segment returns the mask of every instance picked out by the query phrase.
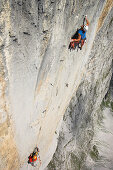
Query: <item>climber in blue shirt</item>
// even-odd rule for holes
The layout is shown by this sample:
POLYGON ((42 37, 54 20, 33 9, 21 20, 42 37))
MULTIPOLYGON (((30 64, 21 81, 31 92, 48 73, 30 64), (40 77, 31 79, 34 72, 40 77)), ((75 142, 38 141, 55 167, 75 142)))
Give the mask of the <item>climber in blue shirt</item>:
POLYGON ((77 43, 82 45, 79 47, 81 51, 83 44, 84 46, 84 43, 86 39, 86 33, 88 30, 89 22, 87 18, 87 16, 85 16, 86 24, 87 25, 82 25, 80 29, 78 31, 78 35, 77 39, 71 39, 71 43, 73 46, 74 48, 74 45, 72 44, 76 43, 77 45, 77 43))

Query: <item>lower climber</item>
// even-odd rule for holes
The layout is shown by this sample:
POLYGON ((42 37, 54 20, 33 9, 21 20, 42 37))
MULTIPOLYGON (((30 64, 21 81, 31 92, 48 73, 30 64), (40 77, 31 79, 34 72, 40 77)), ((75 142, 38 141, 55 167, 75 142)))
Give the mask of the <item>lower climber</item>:
POLYGON ((39 149, 40 148, 36 147, 33 152, 33 154, 32 152, 28 158, 29 159, 28 162, 30 164, 33 166, 36 166, 33 164, 37 161, 37 157, 41 166, 41 162, 39 154, 39 149))
POLYGON ((77 30, 77 36, 74 40, 72 37, 70 44, 70 49, 73 48, 71 49, 75 49, 75 45, 79 45, 77 46, 81 49, 79 50, 82 50, 82 48, 86 39, 86 33, 88 30, 89 22, 87 18, 87 17, 86 15, 83 22, 83 24, 79 30, 77 30), (86 24, 84 24, 85 20, 86 22, 86 24))

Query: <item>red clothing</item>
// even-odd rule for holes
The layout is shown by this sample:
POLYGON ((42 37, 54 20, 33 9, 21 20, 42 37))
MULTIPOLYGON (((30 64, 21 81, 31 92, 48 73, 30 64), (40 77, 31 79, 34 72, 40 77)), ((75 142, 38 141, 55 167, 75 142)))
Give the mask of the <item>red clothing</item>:
POLYGON ((35 162, 37 160, 37 156, 36 159, 35 158, 34 160, 32 156, 29 156, 29 162, 32 163, 30 162, 35 162))
POLYGON ((29 161, 30 163, 33 162, 32 156, 29 156, 29 161))

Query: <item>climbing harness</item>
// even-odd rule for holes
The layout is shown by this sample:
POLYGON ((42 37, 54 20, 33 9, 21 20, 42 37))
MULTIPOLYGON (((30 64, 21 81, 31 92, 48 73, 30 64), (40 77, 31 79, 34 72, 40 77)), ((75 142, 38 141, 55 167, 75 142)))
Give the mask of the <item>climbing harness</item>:
POLYGON ((80 41, 78 42, 72 41, 74 42, 70 42, 69 47, 70 51, 73 50, 75 50, 77 47, 77 52, 78 50, 80 47, 79 48, 80 41))
POLYGON ((38 165, 36 164, 34 163, 37 162, 37 157, 41 166, 41 162, 39 153, 39 149, 40 148, 36 147, 33 152, 32 152, 28 158, 28 164, 30 164, 35 167, 38 165))

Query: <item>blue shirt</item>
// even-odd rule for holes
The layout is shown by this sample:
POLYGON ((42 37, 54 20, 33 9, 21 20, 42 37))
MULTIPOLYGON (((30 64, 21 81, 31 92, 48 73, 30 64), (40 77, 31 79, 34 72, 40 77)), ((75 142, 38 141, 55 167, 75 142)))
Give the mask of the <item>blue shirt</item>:
POLYGON ((81 39, 85 39, 86 37, 86 32, 81 31, 83 30, 78 30, 78 32, 81 36, 81 39))

